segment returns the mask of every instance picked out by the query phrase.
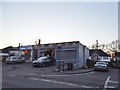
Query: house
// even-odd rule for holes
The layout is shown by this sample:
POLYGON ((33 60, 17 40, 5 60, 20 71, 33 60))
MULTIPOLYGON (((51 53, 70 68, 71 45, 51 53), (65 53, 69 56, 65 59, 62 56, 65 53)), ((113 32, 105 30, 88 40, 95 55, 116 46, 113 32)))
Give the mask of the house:
POLYGON ((117 60, 120 60, 120 52, 115 52, 115 56, 117 60))
POLYGON ((24 52, 27 52, 28 59, 32 62, 34 60, 38 59, 40 57, 48 55, 51 56, 55 57, 57 63, 59 63, 59 61, 64 61, 64 63, 67 63, 72 62, 73 64, 74 69, 80 68, 84 65, 86 64, 86 61, 89 57, 89 49, 84 45, 83 45, 78 41, 70 41, 72 42, 67 42, 51 43, 47 44, 33 45, 20 46, 20 50, 24 52))
POLYGON ((15 47, 10 46, 6 47, 0 50, 0 60, 6 61, 4 60, 9 56, 11 56, 15 54, 15 52, 19 50, 18 47, 15 47))
POLYGON ((120 64, 120 52, 115 52, 115 61, 116 61, 119 66, 120 64))
POLYGON ((90 49, 89 53, 90 51, 90 57, 88 57, 92 60, 97 60, 106 59, 110 61, 110 55, 109 55, 102 50, 100 49, 96 50, 98 49, 90 49))

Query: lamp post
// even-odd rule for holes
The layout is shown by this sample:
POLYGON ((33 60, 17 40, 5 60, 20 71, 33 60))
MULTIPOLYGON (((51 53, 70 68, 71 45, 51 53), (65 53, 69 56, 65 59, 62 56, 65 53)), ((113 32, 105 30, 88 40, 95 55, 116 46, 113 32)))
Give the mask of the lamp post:
POLYGON ((59 63, 58 68, 60 73, 61 66, 60 62, 61 56, 60 58, 61 50, 61 45, 59 43, 58 47, 59 59, 59 63))

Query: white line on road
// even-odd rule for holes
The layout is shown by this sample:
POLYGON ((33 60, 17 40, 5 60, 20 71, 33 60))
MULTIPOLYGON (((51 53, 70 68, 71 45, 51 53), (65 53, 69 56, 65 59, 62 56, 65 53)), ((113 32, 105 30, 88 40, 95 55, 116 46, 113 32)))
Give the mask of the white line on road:
POLYGON ((78 85, 76 84, 71 83, 67 82, 63 82, 52 80, 45 79, 41 79, 41 81, 53 83, 60 84, 73 86, 78 87, 78 85))
POLYGON ((37 78, 28 78, 34 80, 40 80, 37 78))
POLYGON ((94 73, 96 72, 87 72, 89 73, 77 74, 74 75, 85 75, 94 73))
POLYGON ((118 84, 120 82, 116 81, 109 80, 108 84, 109 83, 114 83, 118 84))
POLYGON ((109 75, 105 82, 104 87, 105 88, 107 88, 108 83, 110 78, 110 77, 109 75))
POLYGON ((106 88, 116 88, 113 86, 106 86, 106 88))
POLYGON ((49 77, 60 76, 72 76, 70 75, 42 75, 42 77, 49 77))
POLYGON ((95 72, 87 72, 89 73, 77 74, 71 74, 67 75, 69 74, 65 75, 53 75, 55 74, 51 75, 42 75, 42 77, 51 77, 58 76, 59 77, 63 76, 67 76, 80 75, 84 75, 93 73, 95 72))
POLYGON ((92 88, 94 87, 86 86, 82 85, 81 88, 92 88))
POLYGON ((39 80, 45 82, 53 83, 58 84, 67 85, 76 87, 83 88, 100 88, 98 87, 94 87, 82 85, 83 86, 78 85, 73 83, 67 82, 58 81, 49 79, 44 79, 32 78, 28 78, 36 81, 39 80))

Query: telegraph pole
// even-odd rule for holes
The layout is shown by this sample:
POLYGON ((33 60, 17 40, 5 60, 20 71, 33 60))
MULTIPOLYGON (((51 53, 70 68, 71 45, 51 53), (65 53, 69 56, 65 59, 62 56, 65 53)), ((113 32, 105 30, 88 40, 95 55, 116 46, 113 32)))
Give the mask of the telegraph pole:
POLYGON ((98 40, 96 40, 96 49, 97 61, 98 59, 98 40))

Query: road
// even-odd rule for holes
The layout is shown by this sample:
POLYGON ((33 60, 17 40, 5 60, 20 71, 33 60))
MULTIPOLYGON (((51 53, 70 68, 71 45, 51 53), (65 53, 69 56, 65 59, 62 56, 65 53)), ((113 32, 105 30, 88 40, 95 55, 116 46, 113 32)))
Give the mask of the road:
POLYGON ((5 65, 7 64, 3 63, 2 68, 2 88, 101 88, 118 88, 118 70, 116 69, 110 69, 110 71, 108 72, 96 72, 94 71, 85 73, 77 74, 63 74, 59 72, 55 72, 54 69, 55 71, 56 66, 52 66, 43 68, 33 68, 31 63, 26 63, 10 65, 5 65))

